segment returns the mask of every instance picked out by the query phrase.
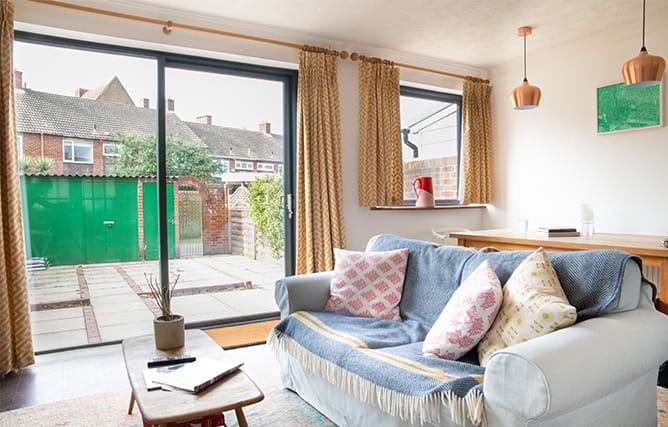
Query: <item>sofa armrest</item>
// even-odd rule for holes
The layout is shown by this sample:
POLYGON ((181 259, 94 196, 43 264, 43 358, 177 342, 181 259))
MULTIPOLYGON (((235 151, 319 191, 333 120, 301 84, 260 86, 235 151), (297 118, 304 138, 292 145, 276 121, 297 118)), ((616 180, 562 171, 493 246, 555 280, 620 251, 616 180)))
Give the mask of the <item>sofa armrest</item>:
POLYGON ((654 309, 649 286, 643 286, 640 304, 636 310, 593 318, 538 338, 498 351, 491 356, 485 372, 484 393, 488 416, 495 420, 502 420, 498 425, 528 425, 530 420, 537 422, 553 418, 601 399, 624 385, 652 372, 656 375, 658 367, 668 354, 668 318, 654 309))
POLYGON ((303 310, 308 311, 322 311, 330 295, 330 282, 333 271, 287 277, 276 282, 275 289, 275 299, 280 311, 281 318, 284 318, 297 311, 303 310))

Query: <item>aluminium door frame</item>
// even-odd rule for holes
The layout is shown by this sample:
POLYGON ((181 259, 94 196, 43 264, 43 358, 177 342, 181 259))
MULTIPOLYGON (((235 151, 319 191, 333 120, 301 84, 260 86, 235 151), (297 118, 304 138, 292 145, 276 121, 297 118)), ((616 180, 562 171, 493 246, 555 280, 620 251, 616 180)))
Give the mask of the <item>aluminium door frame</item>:
MULTIPOLYGON (((295 199, 293 195, 296 189, 296 126, 297 70, 291 69, 236 62, 198 56, 186 55, 155 50, 66 38, 15 30, 14 35, 15 41, 96 52, 122 55, 156 60, 157 74, 157 111, 158 125, 156 130, 158 149, 158 204, 161 284, 165 286, 169 281, 167 223, 165 154, 166 136, 165 67, 177 68, 277 81, 283 82, 284 119, 284 192, 288 201, 295 199)), ((285 205, 283 205, 285 222, 285 275, 293 275, 295 271, 295 220, 287 213, 294 211, 294 206, 285 205)))

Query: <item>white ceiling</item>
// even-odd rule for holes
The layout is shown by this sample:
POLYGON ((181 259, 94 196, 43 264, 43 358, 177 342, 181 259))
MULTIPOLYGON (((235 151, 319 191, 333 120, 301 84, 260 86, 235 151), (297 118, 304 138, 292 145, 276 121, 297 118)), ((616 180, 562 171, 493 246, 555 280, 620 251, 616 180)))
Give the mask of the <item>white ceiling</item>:
MULTIPOLYGON (((481 67, 487 67, 521 55, 523 42, 515 34, 517 27, 527 25, 534 27, 534 35, 526 39, 529 52, 607 31, 619 36, 637 37, 640 48, 642 0, 397 0, 121 0, 114 3, 119 6, 144 7, 174 12, 174 21, 179 21, 177 13, 183 16, 205 16, 210 19, 222 18, 279 29, 284 29, 355 46, 373 46, 481 67)), ((647 0, 647 31, 668 24, 668 0, 647 0)), ((651 40, 647 40, 648 50, 652 52, 651 40)))

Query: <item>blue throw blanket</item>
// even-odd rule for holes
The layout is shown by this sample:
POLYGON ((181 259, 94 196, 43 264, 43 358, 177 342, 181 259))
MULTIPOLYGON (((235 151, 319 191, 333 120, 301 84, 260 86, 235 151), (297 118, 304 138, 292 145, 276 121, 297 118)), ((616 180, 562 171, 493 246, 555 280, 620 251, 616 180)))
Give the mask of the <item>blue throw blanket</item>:
POLYGON ((424 335, 423 328, 418 322, 410 320, 402 322, 381 319, 363 318, 341 313, 308 312, 300 311, 282 320, 271 332, 269 342, 273 349, 286 351, 308 369, 319 374, 343 390, 411 424, 438 423, 440 415, 440 410, 443 404, 450 407, 454 421, 463 425, 467 417, 476 424, 481 423, 483 415, 482 387, 484 368, 478 366, 475 351, 469 354, 470 359, 455 361, 423 357, 421 351, 424 335))

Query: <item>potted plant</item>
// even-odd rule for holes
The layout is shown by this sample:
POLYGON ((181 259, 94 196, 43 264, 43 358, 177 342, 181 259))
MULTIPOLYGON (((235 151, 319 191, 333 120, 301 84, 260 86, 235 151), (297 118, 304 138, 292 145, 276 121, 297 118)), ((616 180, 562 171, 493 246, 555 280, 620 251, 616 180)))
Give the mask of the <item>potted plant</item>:
POLYGON ((184 346, 184 319, 182 315, 174 314, 171 311, 171 300, 180 275, 177 275, 175 280, 169 284, 163 289, 158 279, 155 279, 152 274, 144 274, 152 297, 161 312, 160 316, 154 318, 154 336, 156 348, 162 350, 178 348, 184 346))

